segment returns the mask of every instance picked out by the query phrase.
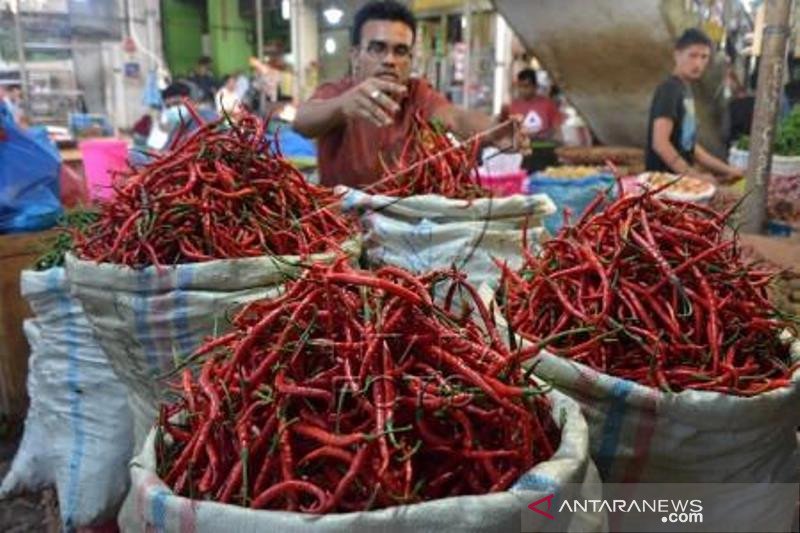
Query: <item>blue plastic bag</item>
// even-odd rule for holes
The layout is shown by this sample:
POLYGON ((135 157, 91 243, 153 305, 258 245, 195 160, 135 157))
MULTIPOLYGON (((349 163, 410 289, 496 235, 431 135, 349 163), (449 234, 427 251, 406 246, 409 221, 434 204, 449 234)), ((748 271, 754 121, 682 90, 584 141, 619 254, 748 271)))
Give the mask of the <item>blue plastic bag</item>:
POLYGON ((600 174, 577 179, 553 178, 536 173, 529 178, 528 187, 529 194, 543 193, 548 195, 553 201, 557 207, 557 212, 544 220, 545 226, 551 234, 557 233, 563 225, 563 215, 565 206, 570 209, 574 221, 581 214, 592 200, 597 196, 598 192, 607 191, 608 198, 613 198, 616 194, 615 180, 612 174, 600 174))
POLYGON ((276 131, 281 152, 284 156, 291 158, 302 157, 316 157, 317 151, 315 144, 310 140, 304 137, 288 126, 282 126, 276 131))
POLYGON ((44 229, 54 226, 63 211, 60 199, 60 157, 57 150, 48 138, 45 130, 34 128, 29 131, 20 129, 6 111, 3 104, 0 104, 0 128, 4 133, 0 145, 0 233, 24 232, 44 229))

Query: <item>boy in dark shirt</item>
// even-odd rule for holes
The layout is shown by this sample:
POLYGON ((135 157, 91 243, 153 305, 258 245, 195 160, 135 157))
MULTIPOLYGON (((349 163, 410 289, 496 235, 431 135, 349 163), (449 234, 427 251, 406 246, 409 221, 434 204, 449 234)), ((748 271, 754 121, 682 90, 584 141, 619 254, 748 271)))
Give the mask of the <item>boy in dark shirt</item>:
POLYGON ((743 170, 731 166, 712 155, 697 143, 697 121, 691 83, 700 79, 705 71, 711 55, 712 43, 704 33, 696 29, 688 29, 676 42, 674 55, 676 64, 672 74, 657 88, 652 101, 648 126, 648 140, 646 154, 646 167, 649 171, 672 172, 715 182, 714 174, 722 181, 734 180, 743 175, 743 170))

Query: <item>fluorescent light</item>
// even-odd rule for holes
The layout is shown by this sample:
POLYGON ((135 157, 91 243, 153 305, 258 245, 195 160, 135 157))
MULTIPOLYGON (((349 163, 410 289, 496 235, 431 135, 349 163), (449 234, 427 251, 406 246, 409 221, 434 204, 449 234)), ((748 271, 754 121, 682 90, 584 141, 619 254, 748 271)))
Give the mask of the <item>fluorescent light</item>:
POLYGON ((338 7, 333 6, 328 8, 323 11, 323 15, 325 19, 329 24, 333 25, 337 25, 341 20, 344 14, 344 12, 338 7))
POLYGON ((324 48, 326 53, 330 55, 332 55, 336 52, 337 48, 337 45, 336 40, 331 37, 326 38, 326 39, 324 43, 324 48))
POLYGON ((282 0, 281 5, 281 15, 283 20, 289 20, 291 15, 291 5, 290 0, 282 0))

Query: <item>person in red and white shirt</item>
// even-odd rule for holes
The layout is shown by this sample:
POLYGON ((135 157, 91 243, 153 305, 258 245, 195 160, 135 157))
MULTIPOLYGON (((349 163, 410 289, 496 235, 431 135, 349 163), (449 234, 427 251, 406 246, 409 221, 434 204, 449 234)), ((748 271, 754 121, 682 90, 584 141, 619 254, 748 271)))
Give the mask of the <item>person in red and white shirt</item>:
POLYGON ((516 86, 517 98, 505 106, 501 112, 501 121, 511 116, 516 116, 520 118, 523 129, 530 139, 542 139, 557 140, 560 136, 560 127, 563 121, 563 116, 557 103, 552 99, 539 93, 536 70, 528 68, 518 72, 516 86))
MULTIPOLYGON (((380 157, 389 162, 401 150, 405 140, 412 134, 413 118, 419 111, 425 120, 437 119, 463 139, 492 128, 495 124, 491 117, 483 113, 453 106, 425 80, 411 78, 412 55, 416 33, 416 19, 407 7, 393 0, 369 2, 355 14, 351 39, 352 45, 351 54, 352 76, 336 82, 321 85, 308 101, 299 106, 293 125, 294 129, 301 134, 318 140, 318 162, 321 184, 329 186, 341 184, 356 187, 367 186, 381 179, 380 157)), ((515 146, 527 152, 527 140, 518 127, 498 129, 487 141, 503 149, 515 146)))

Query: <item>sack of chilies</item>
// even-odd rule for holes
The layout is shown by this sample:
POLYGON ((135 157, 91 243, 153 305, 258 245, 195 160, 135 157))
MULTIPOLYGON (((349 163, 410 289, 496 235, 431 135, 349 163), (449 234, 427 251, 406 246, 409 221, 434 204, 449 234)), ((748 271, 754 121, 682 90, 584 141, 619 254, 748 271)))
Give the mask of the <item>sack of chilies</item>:
MULTIPOLYGON (((82 305, 88 320, 116 375, 127 388, 134 419, 134 435, 137 449, 141 446, 155 419, 157 406, 166 390, 165 378, 180 363, 179 354, 190 354, 206 337, 227 330, 230 314, 247 302, 280 292, 286 280, 297 275, 308 258, 292 257, 268 257, 222 260, 180 265, 159 271, 155 266, 137 270, 124 266, 80 260, 68 254, 66 264, 73 294, 82 305)), ((352 240, 343 247, 351 257, 357 256, 361 244, 352 240)), ((322 261, 333 259, 334 254, 321 254, 310 258, 322 261)))
POLYGON ((511 530, 602 531, 603 513, 554 510, 552 520, 527 507, 563 489, 591 499, 601 496, 597 473, 589 458, 584 422, 575 403, 525 375, 514 355, 500 341, 489 312, 460 272, 434 273, 418 276, 396 267, 383 267, 373 272, 354 269, 341 260, 329 265, 312 265, 299 280, 288 283, 283 295, 250 303, 233 319, 234 327, 227 335, 209 340, 195 353, 196 368, 183 369, 171 400, 160 407, 159 420, 132 466, 133 486, 119 517, 124 531, 215 531, 224 528, 246 531, 507 531, 511 530), (465 292, 460 304, 432 300, 438 284, 465 292), (474 315, 460 310, 470 302, 476 302, 474 315))
POLYGON ((797 427, 800 422, 800 357, 792 343, 797 324, 774 308, 766 288, 774 274, 744 260, 739 242, 724 230, 729 213, 717 213, 707 207, 660 197, 657 189, 639 196, 622 197, 598 210, 603 201, 600 195, 575 224, 564 228, 518 271, 506 270, 501 295, 503 316, 523 343, 546 348, 532 363, 534 373, 580 404, 589 426, 592 455, 605 482, 748 484, 719 492, 703 508, 730 523, 755 524, 762 518, 778 516, 788 528, 796 514, 795 506, 761 497, 766 484, 799 483, 797 427))
POLYGON ((137 448, 142 443, 154 421, 155 409, 164 389, 164 378, 181 363, 177 357, 191 353, 205 337, 225 330, 236 307, 276 291, 310 261, 331 259, 341 253, 356 257, 360 249, 349 220, 341 215, 334 192, 311 184, 281 154, 276 138, 268 134, 268 123, 251 113, 206 123, 191 106, 186 107, 199 128, 175 138, 168 149, 152 160, 117 176, 112 197, 99 206, 99 220, 75 235, 74 253, 67 257, 66 266, 73 293, 81 304, 116 374, 128 389, 134 418, 137 448))

